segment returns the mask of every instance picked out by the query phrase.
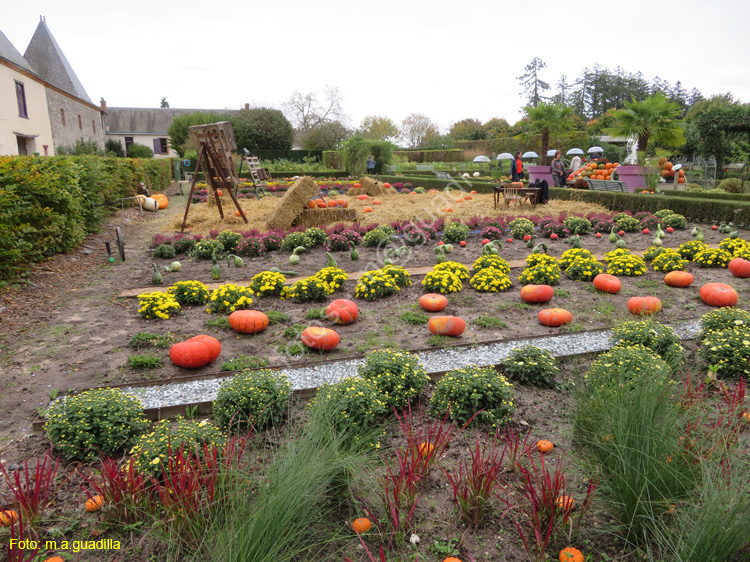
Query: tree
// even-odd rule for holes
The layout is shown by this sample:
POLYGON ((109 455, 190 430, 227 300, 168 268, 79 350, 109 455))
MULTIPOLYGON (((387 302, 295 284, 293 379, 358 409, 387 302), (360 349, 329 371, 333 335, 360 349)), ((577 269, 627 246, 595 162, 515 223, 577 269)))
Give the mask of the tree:
POLYGON ((452 137, 445 135, 435 135, 428 138, 423 144, 421 148, 425 150, 450 150, 454 148, 454 140, 452 137))
POLYGON ((421 148, 429 138, 440 134, 439 127, 427 117, 421 114, 411 114, 402 121, 400 130, 401 138, 408 147, 414 149, 421 148))
POLYGON ((467 118, 453 124, 448 134, 448 135, 457 140, 480 140, 486 138, 486 133, 480 120, 467 118))
POLYGON ((363 121, 357 131, 357 133, 366 138, 382 141, 392 141, 397 139, 399 135, 399 130, 397 125, 388 117, 369 115, 363 121))
POLYGON ((373 156, 376 162, 375 173, 380 173, 384 167, 392 162, 393 144, 387 141, 375 141, 371 139, 367 139, 358 134, 353 134, 343 145, 342 150, 344 157, 344 162, 346 169, 350 175, 355 177, 364 174, 368 154, 373 156))
POLYGON ((492 118, 483 125, 485 132, 485 138, 493 139, 510 136, 510 126, 506 119, 500 118, 492 118))
POLYGON ((685 142, 682 126, 679 121, 682 114, 680 106, 675 103, 669 102, 663 94, 657 93, 641 101, 637 101, 633 98, 630 102, 625 102, 625 109, 616 110, 612 114, 615 120, 615 125, 605 131, 609 134, 615 136, 635 136, 638 140, 637 151, 646 153, 648 142, 652 139, 658 143, 670 146, 679 146, 685 142))
POLYGON ((541 165, 547 165, 547 152, 549 149, 550 137, 553 135, 558 135, 566 132, 572 128, 572 108, 561 104, 555 104, 541 103, 536 106, 527 106, 525 109, 526 115, 530 121, 529 126, 530 131, 537 133, 541 133, 541 165))
POLYGON ((329 121, 317 125, 305 132, 304 136, 298 139, 303 149, 312 150, 338 150, 342 142, 351 136, 351 131, 339 121, 329 121))
POLYGON ((337 120, 341 121, 345 119, 341 104, 341 95, 338 88, 327 86, 324 95, 323 101, 319 101, 317 95, 313 93, 302 93, 296 90, 287 102, 283 104, 284 110, 288 118, 298 131, 305 132, 322 123, 337 120))
POLYGON ((160 108, 168 108, 170 107, 169 103, 166 98, 167 97, 163 97, 160 102, 160 108))
POLYGON ((290 150, 293 144, 294 132, 292 126, 280 110, 265 108, 254 108, 252 109, 243 109, 230 116, 229 120, 232 124, 236 143, 239 149, 246 148, 252 151, 264 149, 269 150, 290 150))
POLYGON ((526 96, 530 105, 535 107, 545 99, 543 92, 549 89, 549 84, 541 80, 538 73, 547 66, 540 58, 534 57, 530 63, 525 68, 525 73, 521 76, 516 78, 520 81, 523 88, 523 93, 519 94, 522 97, 526 96))
POLYGON ((206 124, 229 120, 229 114, 216 112, 205 112, 197 111, 192 113, 178 116, 174 118, 167 131, 170 138, 170 144, 178 153, 180 158, 184 157, 185 152, 190 149, 197 150, 190 142, 188 127, 195 125, 206 124))

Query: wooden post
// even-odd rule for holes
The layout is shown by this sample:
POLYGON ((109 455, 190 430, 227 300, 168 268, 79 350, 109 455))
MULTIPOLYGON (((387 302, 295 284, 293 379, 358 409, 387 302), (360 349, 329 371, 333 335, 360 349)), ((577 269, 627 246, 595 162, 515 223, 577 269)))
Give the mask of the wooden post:
POLYGON ((188 214, 197 179, 197 174, 200 169, 200 165, 205 151, 205 145, 201 143, 196 164, 196 172, 193 176, 191 187, 189 192, 185 211, 180 231, 183 232, 185 227, 188 214))

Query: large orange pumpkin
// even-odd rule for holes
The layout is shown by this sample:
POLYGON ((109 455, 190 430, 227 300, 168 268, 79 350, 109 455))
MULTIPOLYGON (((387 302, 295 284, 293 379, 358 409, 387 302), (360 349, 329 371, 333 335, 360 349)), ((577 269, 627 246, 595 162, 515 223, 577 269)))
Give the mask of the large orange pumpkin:
POLYGON ((334 200, 329 200, 327 204, 328 207, 330 208, 334 208, 338 206, 336 201, 334 200))
POLYGON ((307 204, 307 208, 312 209, 316 207, 316 201, 311 199, 312 200, 308 200, 307 204))
POLYGON ((305 329, 301 335, 301 340, 304 345, 312 349, 323 351, 330 351, 336 348, 340 340, 338 333, 334 330, 321 327, 312 326, 305 329))
POLYGON ((559 562, 585 562, 584 557, 581 551, 573 547, 567 547, 560 551, 559 556, 559 562))
POLYGON ((548 308, 550 309, 545 309, 539 312, 538 317, 540 323, 546 326, 557 327, 572 322, 572 314, 571 312, 561 308, 548 308))
POLYGON ((545 303, 550 301, 554 295, 554 291, 552 287, 548 285, 526 285, 520 290, 520 295, 524 302, 529 303, 545 303))
POLYGON ((656 297, 648 296, 646 297, 633 297, 628 300, 627 307, 632 314, 641 315, 653 315, 659 312, 662 307, 662 302, 656 297))
POLYGON ((322 201, 316 204, 317 208, 325 209, 329 206, 324 202, 322 201))
POLYGON ((366 518, 358 518, 352 523, 352 528, 356 533, 361 534, 367 531, 371 528, 371 522, 366 518))
POLYGON ((514 188, 523 188, 523 182, 513 182, 509 185, 514 188))
POLYGON ((165 209, 168 207, 168 198, 162 193, 156 193, 158 194, 153 194, 151 197, 156 200, 159 204, 159 208, 160 210, 165 209))
POLYGON ((336 202, 338 206, 344 208, 348 207, 348 200, 341 198, 343 199, 337 199, 336 202))
POLYGON ((391 186, 391 184, 386 182, 386 183, 383 184, 383 187, 386 188, 390 188, 391 186))
POLYGON ((665 275, 664 281, 666 285, 673 287, 683 288, 688 287, 693 283, 694 279, 693 275, 685 271, 671 271, 665 275))
POLYGON ((419 298, 419 305, 425 310, 431 312, 438 312, 444 310, 448 305, 448 299, 443 295, 432 293, 428 293, 419 298))
POLYGON ((453 316, 433 316, 428 322, 428 328, 431 333, 435 335, 441 335, 453 337, 460 336, 465 331, 466 323, 462 318, 453 316))
POLYGON ((199 335, 182 342, 176 344, 171 347, 169 352, 170 358, 175 365, 186 368, 200 368, 214 361, 219 355, 221 351, 221 345, 219 341, 211 336, 203 335, 199 335))
POLYGON ((369 196, 365 194, 361 194, 363 195, 359 195, 358 198, 360 200, 368 200, 369 198, 369 196))
POLYGON ((345 299, 336 299, 327 306, 325 313, 328 320, 341 325, 345 325, 353 323, 358 319, 359 311, 357 305, 352 301, 345 299))
POLYGON ((594 279, 593 283, 596 289, 606 293, 615 294, 621 290, 622 284, 618 278, 609 274, 598 274, 594 279))
POLYGON ((269 324, 269 319, 267 315, 260 311, 254 310, 238 310, 231 313, 229 317, 229 325, 237 332, 249 334, 254 334, 265 330, 269 324))
POLYGON ((699 292, 701 299, 707 304, 711 306, 721 307, 732 306, 736 305, 738 301, 738 294, 734 288, 726 284, 720 283, 709 283, 702 286, 699 292))
POLYGON ((728 268, 731 274, 735 277, 742 278, 746 278, 750 277, 750 261, 738 257, 731 260, 728 265, 728 268))

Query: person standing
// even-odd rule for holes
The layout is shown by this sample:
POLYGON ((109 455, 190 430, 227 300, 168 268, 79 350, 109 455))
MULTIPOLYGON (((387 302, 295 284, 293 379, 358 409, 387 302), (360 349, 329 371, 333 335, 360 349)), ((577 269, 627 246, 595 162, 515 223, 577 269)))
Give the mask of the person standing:
POLYGON ((366 165, 366 171, 368 175, 370 175, 374 174, 375 170, 376 162, 373 157, 372 155, 368 155, 368 157, 366 165))
POLYGON ((523 177, 523 163, 521 157, 522 152, 520 150, 515 153, 514 158, 511 165, 511 178, 513 182, 520 182, 523 177))
POLYGON ((581 159, 579 155, 575 155, 571 161, 570 168, 570 173, 574 173, 579 169, 581 168, 582 164, 582 163, 581 159))
POLYGON ((558 149, 555 153, 551 166, 554 185, 556 187, 562 187, 566 186, 565 175, 566 177, 564 164, 562 160, 562 153, 558 149))

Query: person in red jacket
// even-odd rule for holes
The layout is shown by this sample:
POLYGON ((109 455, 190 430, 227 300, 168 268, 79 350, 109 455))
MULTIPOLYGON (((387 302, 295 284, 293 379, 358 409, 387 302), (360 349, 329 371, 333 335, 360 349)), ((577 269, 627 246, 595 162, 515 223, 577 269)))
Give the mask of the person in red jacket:
POLYGON ((511 178, 513 182, 520 182, 523 177, 523 163, 521 157, 522 152, 520 150, 516 152, 511 164, 511 178))

